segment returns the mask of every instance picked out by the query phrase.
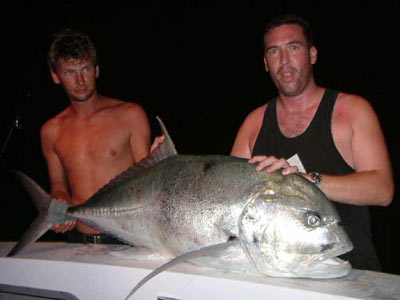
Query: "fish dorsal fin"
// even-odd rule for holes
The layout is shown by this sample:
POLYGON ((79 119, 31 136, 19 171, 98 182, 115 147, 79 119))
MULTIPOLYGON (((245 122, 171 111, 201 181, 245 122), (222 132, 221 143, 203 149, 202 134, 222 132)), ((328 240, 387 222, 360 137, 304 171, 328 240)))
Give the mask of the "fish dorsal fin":
POLYGON ((96 193, 96 194, 104 192, 128 178, 130 178, 135 175, 148 168, 169 157, 177 154, 174 144, 161 120, 157 115, 157 119, 161 128, 161 133, 165 138, 163 142, 158 145, 158 147, 145 158, 141 160, 141 161, 120 174, 112 180, 96 193))
POLYGON ((161 128, 162 135, 165 137, 164 142, 159 145, 151 154, 151 156, 157 156, 157 160, 160 161, 170 156, 177 154, 174 143, 173 143, 171 138, 170 137, 168 132, 161 119, 157 116, 157 119, 161 128))
POLYGON ((134 168, 141 169, 145 169, 152 166, 161 161, 169 157, 177 154, 174 143, 170 137, 168 132, 161 119, 157 116, 156 118, 158 121, 161 128, 161 132, 164 137, 164 141, 158 145, 158 147, 145 158, 132 168, 133 170, 134 168))
POLYGON ((146 276, 138 283, 136 285, 124 300, 127 300, 142 286, 148 281, 160 273, 182 262, 194 259, 203 256, 212 256, 216 252, 223 250, 238 243, 238 240, 235 238, 226 242, 218 244, 205 247, 198 250, 193 251, 174 258, 168 262, 154 270, 146 276))
POLYGON ((158 147, 145 158, 137 164, 128 170, 131 170, 129 175, 134 175, 130 173, 136 173, 136 171, 142 170, 152 166, 161 161, 169 157, 177 154, 174 144, 168 133, 168 132, 161 119, 157 115, 157 119, 161 128, 162 135, 165 137, 164 141, 158 145, 158 147))

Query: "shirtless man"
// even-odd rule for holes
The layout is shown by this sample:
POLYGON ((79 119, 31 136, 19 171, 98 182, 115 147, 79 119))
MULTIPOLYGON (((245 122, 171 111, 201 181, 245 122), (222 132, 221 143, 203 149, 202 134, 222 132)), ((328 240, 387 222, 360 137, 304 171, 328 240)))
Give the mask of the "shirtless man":
MULTIPOLYGON (((41 140, 43 153, 48 166, 52 197, 59 199, 73 205, 81 204, 116 176, 147 156, 150 145, 150 126, 145 112, 140 105, 106 97, 97 93, 96 86, 96 79, 99 75, 99 69, 95 47, 87 36, 81 33, 73 32, 65 32, 58 35, 51 46, 49 56, 49 63, 51 75, 54 82, 61 85, 67 94, 70 104, 66 109, 45 123, 41 129, 41 140)), ((78 221, 75 223, 71 221, 66 224, 54 224, 53 231, 65 233, 73 228, 84 237, 83 241, 92 241, 84 235, 90 236, 99 232, 78 221)))
POLYGON ((372 245, 372 239, 369 227, 369 213, 366 205, 386 206, 391 203, 394 189, 390 160, 378 119, 373 109, 366 99, 359 96, 333 91, 317 85, 313 76, 312 66, 317 60, 317 51, 313 43, 311 31, 307 22, 295 16, 286 15, 274 18, 267 26, 264 38, 264 60, 265 66, 278 90, 278 97, 253 111, 248 115, 240 128, 234 143, 231 155, 244 158, 251 158, 249 163, 258 163, 257 169, 272 172, 282 168, 283 175, 299 172, 299 168, 304 167, 302 175, 319 186, 329 199, 333 201, 342 219, 344 226, 354 245, 354 250, 346 256, 355 268, 375 270, 379 270, 379 264, 372 245), (286 160, 297 154, 303 165, 293 166, 286 160))

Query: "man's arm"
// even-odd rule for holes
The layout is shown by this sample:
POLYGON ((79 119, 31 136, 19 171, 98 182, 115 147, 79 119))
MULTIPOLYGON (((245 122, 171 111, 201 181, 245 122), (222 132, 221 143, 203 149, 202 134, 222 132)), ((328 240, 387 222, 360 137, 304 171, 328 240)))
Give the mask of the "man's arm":
MULTIPOLYGON (((319 186, 329 199, 338 202, 355 205, 386 206, 391 203, 394 191, 394 186, 390 161, 383 134, 377 116, 368 102, 363 98, 352 95, 346 95, 337 101, 334 113, 333 134, 337 137, 335 142, 339 151, 349 165, 354 169, 356 173, 345 175, 336 175, 322 174, 322 180, 319 186)), ((249 163, 258 163, 257 170, 265 169, 268 173, 282 168, 282 174, 286 175, 298 172, 297 168, 289 166, 286 160, 268 156, 256 156, 251 159, 249 163)), ((310 180, 311 176, 307 174, 300 174, 310 180)))
MULTIPOLYGON (((60 160, 58 156, 54 150, 54 144, 57 133, 57 127, 54 121, 50 120, 42 126, 41 131, 41 137, 42 151, 47 163, 49 177, 51 188, 51 197, 66 202, 71 205, 71 197, 68 191, 68 186, 65 172, 63 168, 60 160)), ((65 232, 72 229, 75 225, 75 221, 67 221, 67 224, 54 224, 52 228, 55 232, 65 232)))
POLYGON ((390 161, 383 134, 377 117, 371 105, 364 99, 360 97, 352 95, 347 95, 337 103, 337 108, 344 119, 349 122, 351 129, 351 139, 349 147, 351 152, 347 159, 355 170, 356 172, 352 174, 342 176, 322 175, 323 179, 320 186, 322 190, 329 198, 335 201, 349 204, 360 205, 371 205, 386 206, 390 204, 392 200, 394 191, 394 186, 390 161))
POLYGON ((146 114, 144 110, 141 105, 130 103, 130 120, 131 128, 130 145, 133 156, 135 163, 137 163, 143 159, 149 154, 150 146, 151 133, 149 121, 146 114))
MULTIPOLYGON (((374 205, 385 206, 391 203, 394 191, 392 172, 388 153, 378 119, 373 109, 365 99, 352 95, 346 95, 351 98, 340 102, 348 105, 340 109, 346 113, 340 117, 347 120, 347 127, 350 126, 351 136, 348 147, 350 149, 347 161, 357 173, 347 175, 337 176, 326 174, 321 174, 323 179, 320 185, 321 190, 333 201, 356 205, 374 205)), ((236 138, 231 155, 246 158, 250 158, 252 154, 259 127, 254 138, 254 130, 257 119, 250 114, 242 125, 236 138)), ((248 163, 258 163, 257 170, 271 172, 281 169, 283 175, 298 173, 298 169, 289 165, 285 159, 272 156, 256 156, 251 158, 248 163)), ((301 174, 306 178, 312 180, 309 174, 301 174)))

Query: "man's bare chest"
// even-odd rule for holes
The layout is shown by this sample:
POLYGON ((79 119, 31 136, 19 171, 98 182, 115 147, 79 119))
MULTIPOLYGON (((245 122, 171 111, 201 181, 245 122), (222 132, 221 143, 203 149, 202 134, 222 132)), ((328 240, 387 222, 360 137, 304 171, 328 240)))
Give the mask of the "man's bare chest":
POLYGON ((60 132, 55 144, 55 151, 62 161, 64 165, 68 165, 86 163, 102 163, 111 161, 125 154, 129 149, 129 131, 113 126, 92 126, 89 124, 72 124, 74 125, 64 126, 60 132))
POLYGON ((313 110, 307 110, 307 111, 295 113, 278 113, 278 125, 281 132, 284 136, 289 137, 295 137, 300 135, 305 132, 310 125, 313 119, 315 111, 313 110))

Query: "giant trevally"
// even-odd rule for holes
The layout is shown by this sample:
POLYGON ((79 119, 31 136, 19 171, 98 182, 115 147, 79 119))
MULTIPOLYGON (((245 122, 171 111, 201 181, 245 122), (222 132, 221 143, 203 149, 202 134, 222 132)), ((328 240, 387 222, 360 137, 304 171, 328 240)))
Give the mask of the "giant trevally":
POLYGON ((24 247, 36 240, 56 222, 62 222, 71 218, 78 219, 92 227, 134 246, 145 247, 173 261, 154 271, 137 285, 128 296, 132 295, 144 282, 162 270, 183 260, 190 260, 202 265, 249 272, 259 272, 266 275, 284 277, 332 278, 348 275, 351 269, 350 263, 336 257, 352 250, 352 244, 340 223, 340 219, 334 207, 318 187, 298 174, 284 176, 278 171, 273 173, 259 172, 247 160, 228 156, 215 155, 195 156, 178 154, 163 124, 159 119, 165 141, 148 158, 118 176, 81 205, 71 207, 52 198, 32 180, 24 174, 17 173, 38 207, 40 214, 9 255, 15 255, 24 247))

